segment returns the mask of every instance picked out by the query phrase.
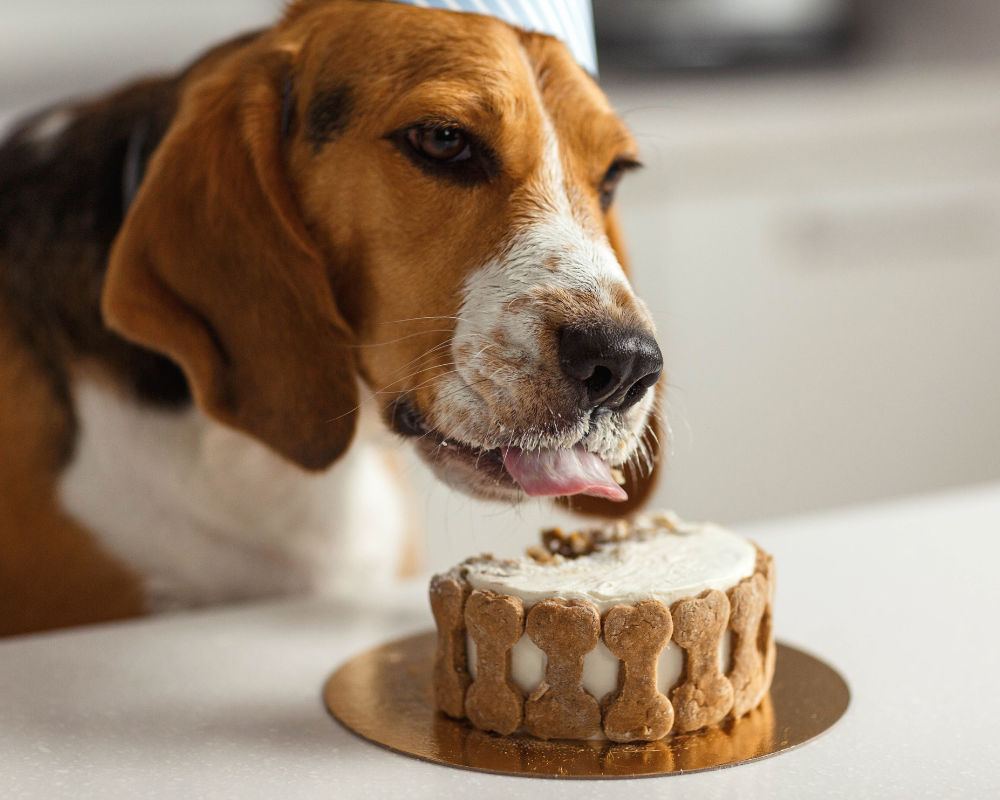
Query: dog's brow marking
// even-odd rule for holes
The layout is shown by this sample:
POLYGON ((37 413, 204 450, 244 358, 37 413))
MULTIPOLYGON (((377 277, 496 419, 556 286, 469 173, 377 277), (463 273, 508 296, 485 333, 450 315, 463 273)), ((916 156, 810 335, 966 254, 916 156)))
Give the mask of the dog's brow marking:
POLYGON ((317 153, 325 144, 331 141, 344 131, 349 123, 353 105, 352 90, 347 86, 338 86, 318 91, 311 99, 306 113, 307 140, 312 143, 317 153))

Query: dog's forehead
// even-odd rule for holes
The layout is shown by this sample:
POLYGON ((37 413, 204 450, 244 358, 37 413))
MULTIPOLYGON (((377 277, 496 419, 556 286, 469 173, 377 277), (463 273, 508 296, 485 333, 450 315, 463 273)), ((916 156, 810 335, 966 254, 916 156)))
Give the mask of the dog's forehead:
POLYGON ((484 79, 490 72, 513 73, 519 70, 520 37, 515 29, 495 18, 474 14, 459 14, 392 3, 367 2, 346 4, 332 4, 292 26, 289 32, 291 38, 301 40, 306 58, 315 69, 346 75, 359 84, 406 91, 425 81, 456 76, 472 79, 484 79))
POLYGON ((532 64, 541 101, 564 150, 584 154, 612 150, 616 156, 637 157, 638 148, 628 127, 612 108, 604 92, 576 63, 565 47, 550 37, 537 34, 523 34, 524 47, 532 64))
POLYGON ((358 122, 366 116, 374 125, 385 123, 387 115, 397 115, 401 124, 421 116, 449 116, 489 126, 499 124, 510 134, 521 128, 537 129, 544 115, 561 139, 566 132, 569 147, 585 151, 602 150, 628 138, 628 131, 613 113, 603 93, 558 40, 542 34, 526 33, 494 18, 475 14, 458 14, 391 3, 373 2, 354 4, 349 20, 331 10, 312 22, 303 63, 306 92, 320 92, 342 87, 350 91, 358 122))

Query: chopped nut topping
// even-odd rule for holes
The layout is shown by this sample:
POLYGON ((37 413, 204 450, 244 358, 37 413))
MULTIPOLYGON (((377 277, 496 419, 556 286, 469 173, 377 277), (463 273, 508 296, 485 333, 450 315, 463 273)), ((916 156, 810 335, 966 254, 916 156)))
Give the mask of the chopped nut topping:
POLYGON ((556 528, 542 532, 542 540, 544 549, 549 553, 561 555, 567 558, 574 558, 594 552, 596 546, 596 542, 590 532, 578 532, 570 534, 564 534, 561 529, 556 528))
POLYGON ((526 549, 526 555, 535 561, 543 564, 551 562, 553 559, 553 555, 548 551, 538 546, 532 546, 526 549))
POLYGON ((602 526, 566 534, 560 527, 541 532, 542 548, 532 547, 527 554, 539 563, 548 563, 552 558, 560 556, 571 559, 590 554, 604 545, 633 540, 642 540, 665 530, 672 533, 686 533, 697 530, 698 526, 684 523, 672 511, 658 511, 648 515, 636 515, 627 520, 621 520, 602 526))

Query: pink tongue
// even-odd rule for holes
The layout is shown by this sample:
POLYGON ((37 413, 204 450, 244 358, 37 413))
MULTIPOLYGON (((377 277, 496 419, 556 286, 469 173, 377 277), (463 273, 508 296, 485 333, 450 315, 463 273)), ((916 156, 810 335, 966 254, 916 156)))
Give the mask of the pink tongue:
POLYGON ((609 467, 602 459, 579 446, 572 449, 525 451, 518 448, 506 448, 502 449, 504 466, 528 496, 534 497, 585 494, 620 502, 629 499, 626 493, 614 480, 609 467))

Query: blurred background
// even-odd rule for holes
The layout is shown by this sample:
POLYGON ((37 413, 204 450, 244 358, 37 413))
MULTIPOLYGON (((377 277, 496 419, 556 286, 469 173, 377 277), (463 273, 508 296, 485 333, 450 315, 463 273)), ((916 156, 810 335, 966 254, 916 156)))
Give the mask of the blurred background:
MULTIPOLYGON (((670 450, 656 502, 691 517, 737 524, 1000 479, 1000 2, 981 0, 595 0, 603 86, 642 144, 645 169, 622 186, 620 201, 637 286, 657 319, 669 377, 670 450)), ((275 0, 0 0, 0 127, 29 110, 64 97, 95 92, 136 75, 178 67, 211 43, 275 19, 282 4, 275 0)), ((412 462, 415 502, 425 520, 430 568, 442 568, 478 550, 513 556, 560 515, 538 502, 512 510, 476 502, 447 490, 412 462)))

